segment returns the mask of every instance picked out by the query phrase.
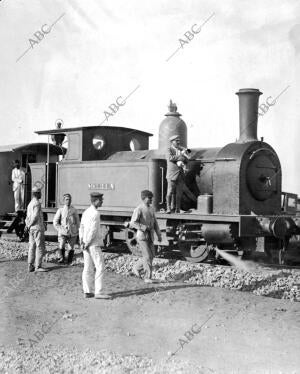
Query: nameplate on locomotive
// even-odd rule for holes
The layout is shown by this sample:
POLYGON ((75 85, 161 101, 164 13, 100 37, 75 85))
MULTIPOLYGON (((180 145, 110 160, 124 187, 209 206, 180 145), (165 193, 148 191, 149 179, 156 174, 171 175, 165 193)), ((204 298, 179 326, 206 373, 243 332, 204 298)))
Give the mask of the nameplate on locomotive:
POLYGON ((111 183, 92 183, 88 184, 88 189, 91 190, 113 190, 115 189, 115 185, 111 183))

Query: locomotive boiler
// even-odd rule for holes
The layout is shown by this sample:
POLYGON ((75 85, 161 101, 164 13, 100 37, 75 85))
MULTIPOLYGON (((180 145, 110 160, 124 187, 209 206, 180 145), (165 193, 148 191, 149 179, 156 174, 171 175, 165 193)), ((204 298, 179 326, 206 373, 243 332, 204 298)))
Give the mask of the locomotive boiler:
MULTIPOLYGON (((68 149, 63 159, 56 164, 56 175, 45 182, 45 194, 50 185, 56 185, 56 207, 61 206, 63 194, 69 192, 72 196, 74 205, 81 211, 89 206, 89 192, 100 191, 104 193, 104 203, 101 209, 101 220, 107 239, 107 245, 116 241, 125 240, 131 253, 138 254, 139 250, 134 230, 124 226, 130 219, 132 213, 140 198, 140 190, 149 189, 154 193, 153 203, 163 235, 163 241, 159 244, 163 249, 174 248, 180 251, 187 260, 195 262, 205 261, 210 253, 214 253, 214 249, 239 252, 260 251, 270 254, 275 250, 279 255, 279 261, 283 251, 287 249, 289 239, 300 231, 300 219, 281 213, 281 197, 282 175, 280 161, 274 149, 267 143, 257 139, 257 116, 260 91, 256 89, 240 89, 237 93, 239 100, 239 113, 240 135, 237 141, 218 148, 195 148, 191 150, 190 171, 202 169, 199 176, 196 172, 192 179, 197 185, 201 195, 199 201, 204 198, 212 202, 211 209, 204 209, 200 204, 196 205, 185 196, 182 203, 184 208, 195 208, 184 214, 166 214, 166 151, 169 145, 169 138, 173 135, 180 135, 182 146, 187 147, 187 127, 177 110, 176 105, 170 102, 169 111, 160 125, 158 149, 149 150, 149 138, 151 134, 140 130, 121 127, 105 126, 82 127, 41 131, 36 132, 42 135, 51 135, 54 140, 66 135, 68 142, 68 149)), ((40 180, 41 174, 48 176, 46 164, 32 170, 33 183, 40 180)), ((55 209, 45 201, 45 210, 48 216, 48 222, 51 222, 55 209)), ((192 190, 191 179, 186 178, 186 186, 192 190)))

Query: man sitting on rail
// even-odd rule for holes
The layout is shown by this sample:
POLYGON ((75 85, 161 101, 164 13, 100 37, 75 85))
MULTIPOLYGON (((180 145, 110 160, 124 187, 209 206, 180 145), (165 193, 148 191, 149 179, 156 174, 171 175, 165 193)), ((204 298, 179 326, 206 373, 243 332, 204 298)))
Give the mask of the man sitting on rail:
POLYGON ((80 222, 79 216, 76 209, 71 205, 72 199, 71 194, 67 193, 63 195, 64 205, 63 207, 58 209, 53 220, 53 224, 55 228, 58 232, 59 252, 60 257, 59 262, 63 264, 65 261, 65 245, 68 244, 69 248, 67 263, 71 264, 73 258, 74 252, 74 245, 75 245, 79 230, 80 222))

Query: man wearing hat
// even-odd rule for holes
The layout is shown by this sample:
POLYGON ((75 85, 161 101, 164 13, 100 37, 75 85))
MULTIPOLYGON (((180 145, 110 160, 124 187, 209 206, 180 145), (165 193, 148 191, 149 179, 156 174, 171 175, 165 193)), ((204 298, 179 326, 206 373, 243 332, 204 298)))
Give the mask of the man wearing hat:
POLYGON ((145 272, 145 276, 144 281, 147 283, 152 283, 152 262, 155 254, 154 249, 154 232, 156 232, 158 239, 158 241, 162 241, 161 234, 155 214, 154 210, 151 206, 153 197, 153 193, 148 190, 143 190, 141 193, 142 202, 134 211, 131 219, 130 226, 137 229, 137 236, 136 236, 140 249, 142 253, 142 257, 136 264, 132 272, 139 277, 142 270, 145 272))
POLYGON ((84 297, 87 298, 94 297, 98 299, 111 299, 111 296, 103 293, 104 260, 101 248, 104 244, 100 224, 100 213, 97 209, 102 206, 103 200, 103 194, 96 192, 90 194, 91 206, 85 210, 82 216, 79 232, 80 244, 83 250, 84 266, 82 277, 84 297))
POLYGON ((172 212, 180 213, 180 208, 182 195, 184 187, 184 171, 181 165, 187 163, 188 160, 187 151, 191 152, 190 151, 180 146, 180 135, 174 135, 169 138, 171 144, 169 148, 166 156, 167 162, 167 175, 166 177, 168 182, 167 197, 167 212, 168 214, 172 212))
POLYGON ((74 245, 75 245, 79 230, 80 222, 79 216, 77 210, 71 205, 72 199, 70 193, 63 194, 64 207, 58 209, 55 215, 53 222, 54 227, 58 231, 59 253, 60 256, 59 263, 65 263, 65 245, 68 244, 69 248, 67 263, 71 264, 73 258, 74 252, 74 245))
POLYGON ((11 177, 13 184, 13 188, 15 204, 15 212, 17 212, 20 210, 24 209, 24 192, 25 176, 25 172, 20 168, 20 164, 19 160, 15 160, 14 164, 14 168, 13 168, 11 177))
POLYGON ((43 272, 47 270, 42 267, 42 259, 45 252, 45 234, 44 236, 45 229, 42 210, 40 201, 41 195, 41 190, 37 187, 35 185, 32 189, 32 193, 33 197, 27 208, 27 214, 25 222, 26 226, 29 231, 29 241, 28 264, 28 268, 29 272, 43 272))

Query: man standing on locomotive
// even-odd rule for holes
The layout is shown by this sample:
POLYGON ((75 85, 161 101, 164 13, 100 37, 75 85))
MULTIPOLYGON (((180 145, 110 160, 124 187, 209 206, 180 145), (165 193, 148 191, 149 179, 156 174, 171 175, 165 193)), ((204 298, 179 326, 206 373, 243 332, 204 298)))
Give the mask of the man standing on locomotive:
POLYGON ((68 264, 71 264, 73 258, 74 252, 74 245, 75 245, 79 230, 80 222, 79 216, 76 209, 71 205, 72 199, 70 193, 63 194, 64 206, 58 209, 55 215, 53 222, 54 227, 58 231, 59 253, 60 256, 59 263, 65 263, 65 245, 68 244, 69 245, 69 249, 67 261, 68 264))
POLYGON ((175 135, 169 138, 171 145, 169 148, 166 156, 167 162, 167 175, 166 177, 168 182, 167 197, 167 211, 166 213, 170 214, 171 212, 180 213, 180 208, 183 191, 185 187, 184 176, 184 170, 183 165, 185 165, 189 158, 187 152, 190 151, 180 146, 180 135, 175 135))
POLYGON ((44 236, 45 229, 42 210, 40 201, 41 195, 41 190, 35 186, 32 189, 32 193, 33 197, 27 208, 27 214, 25 222, 26 227, 29 231, 29 241, 28 264, 28 271, 31 272, 35 271, 38 272, 44 272, 48 270, 42 267, 42 259, 45 252, 45 234, 44 236))
POLYGON ((147 283, 152 283, 152 262, 155 254, 154 249, 154 232, 156 232, 159 243, 162 239, 161 234, 155 214, 154 210, 151 206, 153 197, 153 193, 148 190, 143 190, 141 193, 142 202, 134 211, 131 219, 130 226, 137 229, 137 239, 140 249, 142 253, 142 257, 136 264, 133 270, 133 272, 136 276, 140 277, 140 273, 143 269, 145 273, 144 281, 147 283))
POLYGON ((104 260, 101 248, 104 244, 100 224, 100 213, 97 209, 102 206, 103 200, 103 194, 95 192, 90 194, 91 206, 85 210, 82 216, 79 232, 80 244, 83 250, 84 266, 82 277, 84 297, 89 298, 94 297, 98 299, 111 299, 111 296, 103 293, 103 278, 105 265, 104 264, 104 260))
POLYGON ((20 210, 24 209, 24 192, 25 176, 25 172, 20 168, 20 164, 19 160, 15 160, 14 164, 14 168, 13 168, 11 177, 13 184, 13 188, 15 204, 15 212, 17 212, 20 210))

